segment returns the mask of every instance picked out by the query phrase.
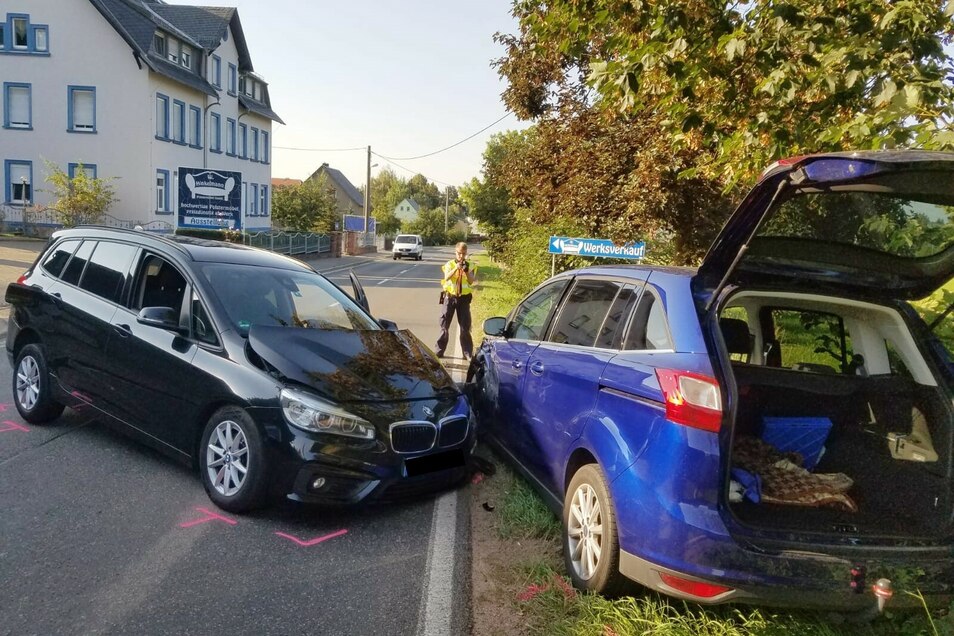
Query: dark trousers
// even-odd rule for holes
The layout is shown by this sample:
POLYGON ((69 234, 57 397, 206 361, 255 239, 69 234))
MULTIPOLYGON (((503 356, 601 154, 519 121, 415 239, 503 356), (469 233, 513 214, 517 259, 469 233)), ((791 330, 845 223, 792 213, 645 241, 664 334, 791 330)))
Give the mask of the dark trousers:
POLYGON ((473 352, 473 344, 471 334, 471 315, 470 306, 473 294, 467 294, 459 297, 448 294, 442 307, 440 318, 440 335, 437 342, 436 353, 443 355, 449 339, 449 328, 456 312, 461 332, 460 341, 462 353, 472 356, 473 352))

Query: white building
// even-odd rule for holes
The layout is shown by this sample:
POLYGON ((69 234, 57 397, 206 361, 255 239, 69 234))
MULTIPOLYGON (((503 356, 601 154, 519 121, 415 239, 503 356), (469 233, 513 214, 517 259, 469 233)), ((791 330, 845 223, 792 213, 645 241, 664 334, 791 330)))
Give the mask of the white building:
POLYGON ((3 210, 8 223, 22 217, 24 205, 46 206, 51 198, 45 182, 48 160, 73 175, 80 165, 98 178, 111 177, 118 201, 110 210, 107 222, 123 225, 139 224, 151 229, 173 229, 178 219, 178 167, 241 172, 241 207, 247 229, 270 229, 272 121, 283 123, 271 108, 267 84, 254 71, 236 8, 170 5, 158 0, 0 0, 0 117, 0 161, 3 210))

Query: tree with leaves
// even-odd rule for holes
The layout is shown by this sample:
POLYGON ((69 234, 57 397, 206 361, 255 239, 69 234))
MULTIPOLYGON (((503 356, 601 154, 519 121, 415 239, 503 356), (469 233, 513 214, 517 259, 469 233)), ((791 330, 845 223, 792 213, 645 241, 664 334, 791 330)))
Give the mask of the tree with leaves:
POLYGON ((50 184, 53 201, 49 207, 54 210, 57 221, 65 227, 100 223, 112 204, 117 201, 111 179, 100 179, 89 175, 82 164, 78 165, 72 177, 55 164, 47 160, 46 164, 48 171, 46 182, 50 184))
POLYGON ((696 151, 700 159, 685 172, 717 179, 725 188, 752 181, 767 164, 781 157, 823 151, 904 146, 937 149, 954 148, 954 66, 943 46, 952 44, 954 3, 947 0, 840 0, 834 3, 811 0, 756 0, 752 2, 715 3, 701 0, 543 0, 514 2, 513 14, 519 19, 519 34, 496 36, 507 48, 507 56, 498 62, 501 74, 510 81, 504 99, 519 116, 538 119, 558 108, 568 94, 581 98, 614 115, 650 119, 677 151, 696 151))
POLYGON ((276 187, 272 194, 272 223, 280 228, 293 231, 327 233, 333 231, 338 220, 332 186, 327 176, 323 174, 315 179, 310 179, 300 184, 276 187))

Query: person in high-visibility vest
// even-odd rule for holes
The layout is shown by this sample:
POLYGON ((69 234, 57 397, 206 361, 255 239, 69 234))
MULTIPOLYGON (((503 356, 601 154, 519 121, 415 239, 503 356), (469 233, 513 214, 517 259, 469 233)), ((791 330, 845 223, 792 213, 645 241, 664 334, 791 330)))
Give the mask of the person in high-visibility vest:
POLYGON ((449 338, 448 330, 455 314, 461 331, 460 336, 461 351, 464 359, 469 359, 473 353, 473 343, 471 335, 471 313, 470 308, 476 277, 476 266, 472 266, 467 259, 467 243, 461 242, 455 246, 455 258, 445 263, 442 268, 443 276, 441 281, 442 291, 441 295, 442 307, 440 318, 440 334, 435 349, 438 357, 443 357, 449 338))

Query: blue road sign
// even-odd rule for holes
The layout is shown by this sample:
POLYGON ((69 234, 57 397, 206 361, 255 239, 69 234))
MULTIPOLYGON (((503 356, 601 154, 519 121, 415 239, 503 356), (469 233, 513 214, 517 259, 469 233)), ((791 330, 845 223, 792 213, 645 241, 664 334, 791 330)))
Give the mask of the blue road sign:
POLYGON ((646 242, 634 242, 618 245, 608 239, 575 238, 550 236, 548 251, 553 254, 568 254, 584 256, 632 259, 640 259, 645 257, 646 242))

